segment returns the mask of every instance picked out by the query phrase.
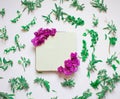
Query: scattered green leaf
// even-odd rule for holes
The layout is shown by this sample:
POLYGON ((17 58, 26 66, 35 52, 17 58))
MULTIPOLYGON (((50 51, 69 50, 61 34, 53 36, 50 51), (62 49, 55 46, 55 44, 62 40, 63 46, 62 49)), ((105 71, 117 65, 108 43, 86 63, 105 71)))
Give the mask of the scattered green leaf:
POLYGON ((64 80, 66 81, 62 82, 61 81, 61 85, 64 87, 74 87, 75 85, 75 83, 73 79, 67 79, 69 80, 65 79, 64 80))
POLYGON ((5 14, 5 9, 3 7, 1 11, 0 10, 0 14, 3 18, 5 14))
POLYGON ((7 30, 5 26, 4 28, 0 29, 0 39, 8 40, 7 30))
POLYGON ((14 94, 9 94, 4 92, 0 92, 0 99, 14 99, 15 94, 14 96, 14 94))
POLYGON ((93 22, 92 20, 93 26, 97 27, 95 26, 97 26, 99 22, 98 17, 97 19, 94 13, 93 16, 93 22))
POLYGON ((17 90, 23 90, 23 89, 27 90, 29 87, 29 86, 26 80, 23 76, 19 77, 18 77, 10 79, 9 80, 8 82, 10 83, 11 89, 13 93, 17 90))
POLYGON ((42 88, 44 86, 48 92, 50 92, 50 88, 49 81, 42 79, 44 78, 38 78, 38 77, 34 80, 34 84, 35 83, 41 84, 40 85, 42 88))

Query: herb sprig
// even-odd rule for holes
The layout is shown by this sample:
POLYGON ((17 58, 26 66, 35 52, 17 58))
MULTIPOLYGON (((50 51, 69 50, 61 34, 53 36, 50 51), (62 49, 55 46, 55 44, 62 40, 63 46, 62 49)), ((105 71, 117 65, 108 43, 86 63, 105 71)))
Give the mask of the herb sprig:
POLYGON ((23 44, 19 43, 19 38, 20 38, 19 34, 16 34, 14 38, 15 46, 12 46, 9 48, 4 49, 4 53, 6 53, 6 54, 12 51, 15 52, 16 52, 17 48, 19 51, 22 51, 20 50, 25 48, 25 44, 23 44))
POLYGON ((105 96, 107 92, 112 92, 114 90, 115 86, 116 83, 119 82, 120 82, 120 75, 117 75, 119 74, 115 72, 115 75, 114 73, 112 78, 107 75, 107 71, 104 69, 103 69, 99 71, 98 74, 97 78, 93 83, 92 81, 90 85, 95 89, 98 89, 99 86, 102 88, 101 91, 96 93, 96 94, 98 97, 98 99, 103 99, 105 96))
POLYGON ((81 52, 81 57, 83 62, 85 62, 87 58, 89 55, 87 47, 87 44, 85 40, 82 41, 83 45, 83 48, 81 52))
POLYGON ((104 0, 92 0, 91 3, 92 6, 96 8, 101 12, 104 11, 102 12, 107 12, 107 5, 104 4, 104 0))
POLYGON ((75 83, 73 79, 63 79, 66 81, 62 82, 61 81, 61 85, 64 87, 74 87, 75 85, 75 83))
POLYGON ((89 89, 86 91, 84 91, 82 96, 77 96, 71 99, 88 99, 91 95, 92 97, 92 94, 89 89))
POLYGON ((87 30, 87 33, 84 33, 83 36, 87 36, 89 33, 91 37, 91 43, 92 43, 90 47, 94 48, 93 49, 93 53, 95 50, 95 45, 96 45, 99 38, 98 35, 98 33, 92 29, 91 30, 87 30))
POLYGON ((27 90, 29 87, 29 86, 26 80, 23 76, 19 77, 18 77, 10 79, 9 80, 8 82, 10 83, 11 89, 13 93, 17 90, 23 90, 23 89, 27 90))
POLYGON ((33 1, 27 0, 21 0, 22 5, 26 6, 25 7, 23 11, 26 11, 24 10, 28 9, 28 13, 33 11, 34 10, 36 9, 34 8, 41 8, 41 3, 45 0, 37 0, 33 1))
POLYGON ((94 53, 92 53, 92 60, 90 61, 87 69, 88 69, 88 73, 87 76, 90 77, 90 72, 93 72, 97 70, 95 65, 99 62, 102 62, 102 60, 96 60, 96 55, 95 57, 94 53))
POLYGON ((0 92, 0 99, 14 99, 14 96, 16 95, 7 93, 4 92, 0 92))
POLYGON ((7 40, 8 40, 7 30, 6 27, 4 27, 0 29, 0 39, 7 40))
POLYGON ((85 8, 84 4, 79 4, 78 0, 72 0, 71 6, 75 8, 77 9, 75 10, 80 10, 81 11, 85 8))
POLYGON ((1 11, 0 10, 0 14, 3 18, 5 14, 5 9, 3 7, 1 11))
POLYGON ((6 60, 6 58, 3 58, 3 60, 0 56, 0 68, 4 70, 5 71, 9 68, 7 67, 12 67, 13 65, 13 61, 11 60, 6 60))
POLYGON ((21 26, 21 28, 25 31, 29 31, 31 25, 32 26, 36 24, 36 18, 35 17, 26 25, 21 26))
POLYGON ((22 59, 18 60, 18 64, 20 64, 24 67, 23 68, 25 72, 25 68, 29 65, 31 64, 30 59, 24 58, 26 57, 22 57, 20 58, 22 59))
POLYGON ((98 17, 97 19, 94 13, 93 15, 93 21, 92 22, 94 27, 96 27, 97 26, 99 22, 98 17))
POLYGON ((11 21, 12 23, 16 23, 21 17, 22 16, 21 12, 17 10, 17 17, 13 18, 11 21))
POLYGON ((34 83, 36 83, 40 85, 42 88, 44 86, 49 93, 50 91, 50 86, 49 81, 42 79, 44 78, 39 78, 37 77, 34 81, 34 83))
POLYGON ((118 60, 118 56, 117 58, 116 53, 114 53, 109 59, 108 57, 106 63, 112 67, 114 71, 117 69, 117 68, 115 64, 116 63, 112 63, 115 62, 118 64, 120 64, 120 60, 118 60))

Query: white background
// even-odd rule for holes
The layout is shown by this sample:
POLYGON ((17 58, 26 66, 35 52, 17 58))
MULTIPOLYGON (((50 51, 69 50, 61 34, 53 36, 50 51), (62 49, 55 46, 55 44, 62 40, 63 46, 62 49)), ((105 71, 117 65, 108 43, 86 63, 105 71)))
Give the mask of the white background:
MULTIPOLYGON (((38 9, 37 9, 31 13, 28 14, 27 10, 23 12, 22 16, 16 24, 12 23, 9 21, 17 16, 16 11, 19 10, 21 11, 25 8, 21 4, 20 0, 0 0, 0 9, 5 8, 6 12, 5 16, 2 18, 0 15, 0 28, 6 26, 8 35, 9 35, 9 39, 6 41, 0 40, 0 57, 5 57, 9 59, 13 60, 14 64, 12 68, 8 68, 8 70, 4 72, 5 71, 0 70, 0 76, 4 77, 4 79, 0 80, 0 91, 5 92, 12 93, 8 81, 11 78, 23 75, 27 80, 29 84, 30 87, 28 91, 16 91, 15 94, 15 99, 28 99, 25 94, 28 92, 32 92, 32 95, 33 99, 49 99, 56 96, 60 99, 71 99, 76 96, 76 95, 81 96, 83 92, 87 90, 88 88, 92 91, 93 95, 88 99, 97 99, 97 96, 94 94, 98 92, 98 90, 95 90, 89 85, 91 81, 96 79, 97 75, 97 71, 91 74, 91 78, 90 79, 86 77, 87 73, 87 69, 89 61, 91 58, 91 54, 92 50, 89 46, 91 42, 90 43, 90 38, 89 36, 85 37, 82 36, 86 29, 93 29, 98 32, 99 36, 99 40, 96 46, 96 49, 95 54, 97 58, 103 60, 103 63, 98 63, 97 66, 97 70, 103 69, 103 68, 107 69, 109 75, 111 76, 114 72, 112 68, 108 66, 105 62, 107 58, 107 57, 111 56, 114 52, 117 52, 119 59, 120 57, 120 53, 119 55, 120 49, 120 27, 120 16, 119 12, 120 6, 120 1, 118 0, 105 0, 105 4, 106 4, 108 8, 107 13, 100 12, 96 9, 91 6, 90 4, 90 0, 79 0, 80 2, 85 4, 85 9, 82 11, 78 11, 77 12, 75 8, 70 7, 70 0, 69 2, 65 2, 62 4, 59 3, 60 0, 55 1, 51 0, 45 0, 42 4, 42 8, 38 9), (70 78, 74 79, 76 83, 75 87, 71 88, 65 88, 61 86, 60 82, 61 82, 65 81, 63 77, 54 72, 41 73, 37 73, 35 69, 35 50, 31 42, 31 40, 34 36, 34 32, 41 28, 41 27, 46 28, 46 27, 51 28, 55 28, 59 31, 72 31, 77 32, 77 37, 78 41, 77 43, 78 47, 77 52, 80 54, 82 47, 82 40, 85 39, 87 40, 87 44, 89 49, 89 57, 85 63, 81 62, 78 72, 77 72, 70 78), (55 20, 54 21, 55 18, 52 14, 53 23, 47 25, 43 18, 42 19, 42 15, 48 15, 53 8, 54 10, 54 3, 56 3, 62 7, 63 7, 63 11, 67 13, 76 17, 80 17, 85 20, 85 25, 81 27, 80 25, 76 30, 71 24, 70 26, 70 24, 55 20), (109 55, 108 50, 108 40, 105 40, 104 37, 105 33, 108 33, 108 31, 103 30, 107 23, 111 21, 112 19, 117 28, 117 33, 118 41, 115 47, 111 47, 111 52, 109 55), (10 47, 15 44, 14 43, 14 37, 17 32, 20 36, 20 42, 26 44, 26 48, 24 49, 20 52, 18 51, 14 53, 4 54, 4 49, 10 47), (33 83, 36 77, 41 77, 49 81, 50 83, 51 88, 51 92, 47 92, 44 87, 43 89, 38 85, 33 83), (18 65, 17 61, 19 60, 22 55, 23 56, 27 58, 30 58, 31 62, 31 65, 27 67, 25 73, 21 65, 18 65), (32 20, 34 16, 38 19, 36 25, 32 26, 28 32, 23 32, 21 28, 22 25, 26 25, 27 24, 32 20), (99 19, 99 23, 98 27, 93 27, 92 22, 92 17, 94 13, 99 19), (54 90, 57 92, 52 92, 52 90, 54 90)), ((120 95, 120 86, 119 82, 116 86, 116 87, 112 93, 107 93, 106 98, 104 99, 119 99, 120 95)), ((117 70, 119 74, 120 69, 118 65, 118 69, 117 70)))

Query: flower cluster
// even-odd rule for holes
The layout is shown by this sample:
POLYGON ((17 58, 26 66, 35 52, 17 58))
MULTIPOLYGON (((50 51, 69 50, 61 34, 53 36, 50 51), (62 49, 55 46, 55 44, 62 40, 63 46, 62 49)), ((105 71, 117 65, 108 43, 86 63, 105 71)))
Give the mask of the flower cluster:
POLYGON ((44 43, 46 41, 44 40, 48 40, 46 39, 50 36, 55 36, 56 32, 56 29, 52 28, 53 29, 47 29, 49 28, 45 29, 41 28, 36 32, 34 34, 35 36, 31 41, 35 47, 40 45, 44 43))
POLYGON ((64 61, 64 67, 60 66, 59 68, 58 66, 58 72, 61 73, 65 74, 66 75, 71 75, 77 71, 78 69, 79 64, 80 66, 80 62, 77 56, 77 55, 76 51, 75 53, 71 53, 70 58, 70 59, 64 61))

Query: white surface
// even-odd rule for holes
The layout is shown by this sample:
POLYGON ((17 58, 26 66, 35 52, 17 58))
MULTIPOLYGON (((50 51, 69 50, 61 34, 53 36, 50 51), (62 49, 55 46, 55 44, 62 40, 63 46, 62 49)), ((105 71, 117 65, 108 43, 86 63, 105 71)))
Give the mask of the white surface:
MULTIPOLYGON (((74 88, 65 88, 60 85, 60 81, 61 83, 63 81, 63 77, 59 76, 58 74, 53 72, 43 73, 37 73, 35 69, 35 50, 30 40, 34 37, 33 33, 42 27, 46 28, 47 27, 51 28, 55 28, 59 31, 69 31, 76 32, 78 36, 77 50, 79 54, 80 53, 82 48, 82 40, 85 39, 87 40, 87 44, 90 45, 90 37, 83 38, 82 35, 85 31, 87 29, 92 29, 96 30, 99 34, 99 40, 96 46, 96 50, 95 54, 97 57, 97 59, 102 59, 104 63, 98 63, 97 65, 97 69, 105 68, 107 69, 110 76, 113 72, 112 68, 106 65, 105 60, 110 56, 108 53, 108 42, 104 40, 104 34, 108 32, 103 30, 103 29, 109 21, 113 20, 116 25, 118 30, 117 32, 118 42, 115 47, 111 48, 111 55, 115 52, 119 53, 120 45, 120 27, 119 29, 120 23, 120 16, 119 12, 120 6, 120 1, 118 0, 105 0, 105 4, 107 4, 108 8, 108 9, 107 13, 99 13, 99 11, 91 6, 89 2, 91 1, 89 0, 79 0, 80 2, 85 4, 85 9, 81 12, 82 11, 77 11, 73 8, 69 6, 71 2, 66 2, 63 4, 61 4, 65 12, 70 13, 68 14, 73 15, 76 17, 80 17, 85 20, 85 25, 76 29, 72 26, 70 24, 59 21, 53 20, 54 23, 47 25, 46 24, 41 16, 49 14, 52 9, 54 8, 54 4, 55 2, 59 5, 59 0, 57 0, 58 2, 54 1, 50 0, 45 0, 42 4, 42 8, 38 9, 37 9, 31 13, 27 14, 27 9, 22 15, 22 16, 19 21, 15 24, 11 23, 10 20, 16 17, 16 11, 18 10, 22 11, 24 7, 22 6, 21 5, 20 0, 0 0, 0 9, 5 8, 6 10, 6 14, 4 18, 0 18, 0 28, 6 26, 8 32, 9 38, 9 40, 7 41, 0 40, 0 55, 1 57, 5 57, 8 59, 12 59, 14 62, 14 66, 6 71, 4 73, 1 69, 0 72, 0 76, 2 76, 5 78, 2 80, 0 80, 0 91, 11 93, 10 86, 8 82, 9 79, 15 77, 23 75, 27 80, 30 86, 28 92, 32 91, 32 97, 35 99, 50 99, 51 97, 58 96, 58 99, 71 99, 76 96, 76 95, 81 96, 83 92, 89 88, 90 88, 93 93, 92 97, 88 98, 91 99, 97 99, 97 96, 94 94, 98 91, 90 87, 89 82, 90 84, 91 80, 96 79, 96 76, 97 72, 92 73, 90 79, 86 78, 87 71, 86 69, 88 65, 88 63, 91 58, 90 55, 85 64, 81 62, 81 65, 78 72, 74 74, 72 78, 75 79, 76 84, 74 88), (10 53, 6 55, 3 52, 4 49, 14 45, 14 37, 16 33, 20 34, 20 42, 26 44, 26 48, 24 49, 20 52, 10 53), (49 94, 44 88, 42 88, 38 85, 33 83, 33 80, 37 77, 41 77, 49 81, 51 86, 51 90, 56 90, 56 93, 51 91, 49 94), (27 67, 25 73, 21 65, 18 65, 17 61, 22 56, 26 57, 31 59, 31 64, 28 68, 27 67), (26 25, 28 23, 32 20, 34 16, 37 18, 37 24, 31 27, 29 32, 23 32, 21 31, 21 27, 22 25, 26 25), (99 24, 97 28, 92 27, 92 18, 93 14, 97 14, 96 15, 99 19, 99 24)), ((106 99, 119 99, 120 95, 120 84, 117 84, 116 87, 113 92, 106 95, 106 99)), ((26 95, 27 91, 17 91, 15 94, 15 99, 27 99, 26 95)), ((89 53, 91 54, 92 49, 89 49, 89 53)), ((118 72, 120 73, 120 68, 118 68, 118 72)), ((54 17, 51 18, 55 19, 54 17)), ((120 54, 119 57, 120 59, 120 54)))
POLYGON ((36 47, 36 70, 39 71, 57 71, 57 69, 59 66, 63 66, 64 64, 64 60, 69 59, 70 57, 70 53, 72 52, 76 52, 77 50, 77 37, 76 33, 72 32, 57 32, 54 37, 49 37, 45 42, 45 43, 40 46, 36 47))

